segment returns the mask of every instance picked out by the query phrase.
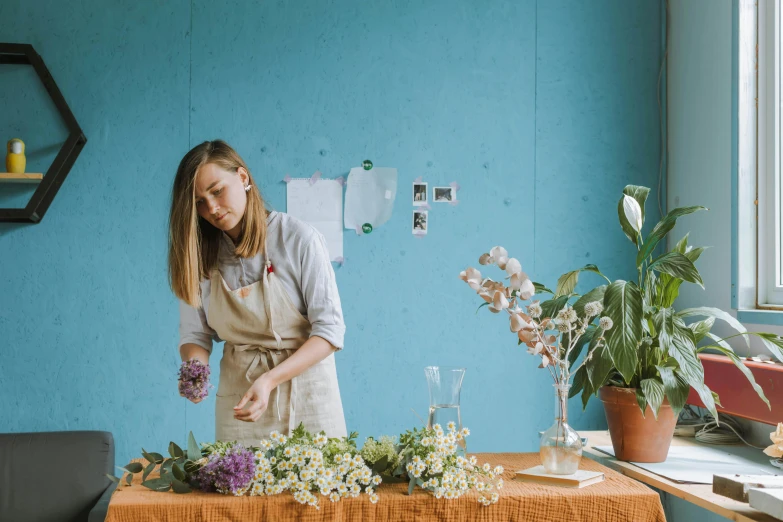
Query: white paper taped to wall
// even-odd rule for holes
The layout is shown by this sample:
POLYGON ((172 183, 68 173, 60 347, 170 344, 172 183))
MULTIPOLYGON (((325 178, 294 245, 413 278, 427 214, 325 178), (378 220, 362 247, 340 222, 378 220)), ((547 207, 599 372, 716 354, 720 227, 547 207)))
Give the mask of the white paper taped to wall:
POLYGON ((347 181, 344 221, 345 228, 355 230, 362 227, 365 223, 369 223, 374 229, 388 221, 391 216, 397 189, 397 168, 391 168, 373 167, 369 172, 360 167, 350 169, 347 181))
POLYGON ((287 184, 287 213, 310 224, 324 235, 329 252, 330 260, 334 261, 343 256, 342 208, 343 200, 343 187, 340 181, 320 178, 312 185, 309 177, 305 179, 291 179, 287 184))

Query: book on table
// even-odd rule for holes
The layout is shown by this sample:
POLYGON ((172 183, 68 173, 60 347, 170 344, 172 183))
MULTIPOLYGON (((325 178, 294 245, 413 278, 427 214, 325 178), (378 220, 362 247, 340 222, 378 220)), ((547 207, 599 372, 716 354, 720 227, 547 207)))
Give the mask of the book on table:
POLYGON ((604 473, 585 470, 579 470, 575 473, 570 475, 559 475, 547 473, 542 464, 531 468, 515 472, 515 480, 530 482, 546 485, 575 488, 581 488, 604 480, 604 473))

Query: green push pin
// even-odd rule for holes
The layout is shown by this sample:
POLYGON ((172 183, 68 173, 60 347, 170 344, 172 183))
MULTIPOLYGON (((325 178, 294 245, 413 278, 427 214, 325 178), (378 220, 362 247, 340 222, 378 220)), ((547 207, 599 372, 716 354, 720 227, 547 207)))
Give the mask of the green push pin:
POLYGON ((373 228, 371 224, 370 223, 366 223, 362 225, 362 231, 366 234, 368 234, 372 232, 373 228))
POLYGON ((363 169, 368 171, 372 169, 373 167, 373 165, 371 161, 369 160, 364 160, 362 164, 363 169))

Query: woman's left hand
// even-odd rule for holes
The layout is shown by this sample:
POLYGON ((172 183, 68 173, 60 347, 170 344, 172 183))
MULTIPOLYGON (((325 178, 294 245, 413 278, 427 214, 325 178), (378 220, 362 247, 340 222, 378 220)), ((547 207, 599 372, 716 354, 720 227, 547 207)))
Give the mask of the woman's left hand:
POLYGON ((234 418, 247 422, 254 422, 258 420, 267 408, 270 394, 274 387, 265 373, 254 382, 234 409, 234 418), (253 404, 245 410, 241 409, 251 400, 253 404))

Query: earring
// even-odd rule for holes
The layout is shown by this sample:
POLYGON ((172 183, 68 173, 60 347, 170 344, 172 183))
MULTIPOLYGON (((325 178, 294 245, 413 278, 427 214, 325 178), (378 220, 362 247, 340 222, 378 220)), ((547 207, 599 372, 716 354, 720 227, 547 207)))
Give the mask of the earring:
POLYGON ((251 187, 250 187, 249 183, 247 186, 246 185, 244 189, 247 193, 249 191, 251 187))

